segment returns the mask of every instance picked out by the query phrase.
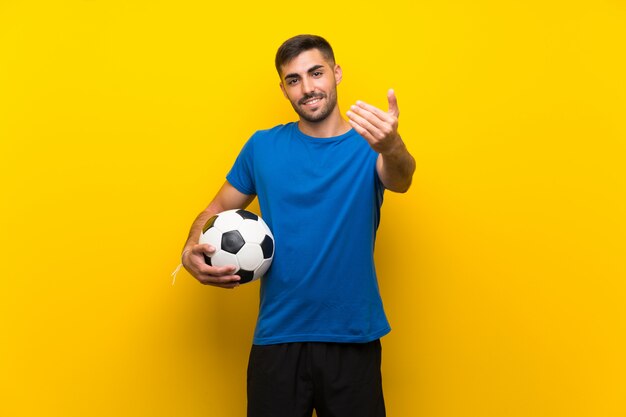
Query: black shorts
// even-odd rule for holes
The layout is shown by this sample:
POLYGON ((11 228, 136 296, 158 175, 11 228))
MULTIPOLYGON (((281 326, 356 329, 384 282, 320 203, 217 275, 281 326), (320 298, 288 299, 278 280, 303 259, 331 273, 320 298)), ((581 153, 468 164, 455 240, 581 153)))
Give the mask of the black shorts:
POLYGON ((369 343, 321 343, 315 342, 268 345, 252 345, 248 367, 248 417, 311 417, 314 408, 318 417, 385 417, 385 408, 382 388, 381 367, 381 348, 380 339, 369 343))

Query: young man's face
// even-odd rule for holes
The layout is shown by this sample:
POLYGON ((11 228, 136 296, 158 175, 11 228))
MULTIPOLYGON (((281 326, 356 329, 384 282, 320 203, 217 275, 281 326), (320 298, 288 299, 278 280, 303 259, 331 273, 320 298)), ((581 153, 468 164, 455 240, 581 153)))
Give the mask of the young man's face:
POLYGON ((309 122, 319 122, 327 118, 335 108, 337 103, 336 87, 341 80, 342 75, 340 67, 327 61, 318 49, 314 49, 303 52, 281 68, 281 88, 286 98, 291 102, 292 106, 301 118, 309 122))

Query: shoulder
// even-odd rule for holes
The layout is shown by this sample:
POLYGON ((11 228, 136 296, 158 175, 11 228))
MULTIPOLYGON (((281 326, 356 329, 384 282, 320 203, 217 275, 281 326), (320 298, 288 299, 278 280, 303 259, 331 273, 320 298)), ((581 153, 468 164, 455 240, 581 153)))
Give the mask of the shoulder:
POLYGON ((267 129, 258 130, 251 135, 245 143, 242 149, 241 153, 251 157, 254 155, 258 156, 260 153, 264 154, 271 151, 281 144, 287 142, 285 139, 290 136, 292 122, 288 124, 283 124, 267 129))
POLYGON ((294 122, 290 122, 292 123, 282 124, 278 125, 271 128, 267 129, 258 130, 253 134, 251 139, 259 140, 265 138, 276 138, 281 137, 289 133, 293 130, 294 122))

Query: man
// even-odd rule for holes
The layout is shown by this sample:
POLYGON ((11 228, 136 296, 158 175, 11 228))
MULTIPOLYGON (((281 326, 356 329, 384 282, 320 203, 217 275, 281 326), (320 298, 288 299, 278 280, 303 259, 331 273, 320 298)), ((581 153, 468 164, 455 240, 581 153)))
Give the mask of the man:
POLYGON ((245 207, 258 196, 262 215, 275 236, 275 254, 272 266, 261 282, 260 309, 248 366, 248 417, 310 417, 314 408, 319 417, 379 417, 385 415, 380 369, 381 346, 379 339, 390 331, 379 293, 373 258, 374 244, 384 189, 404 193, 410 186, 415 164, 397 131, 399 110, 393 89, 388 92, 389 111, 385 112, 363 102, 356 102, 347 113, 348 120, 344 120, 337 104, 337 86, 342 80, 342 69, 336 64, 331 46, 320 36, 300 35, 287 40, 278 50, 275 63, 280 79, 280 88, 298 115, 300 121, 257 132, 248 140, 218 193, 193 224, 182 255, 183 266, 201 283, 224 288, 236 288, 239 280, 234 266, 212 267, 204 263, 204 254, 211 255, 215 248, 197 243, 202 227, 211 216, 225 210, 245 207))

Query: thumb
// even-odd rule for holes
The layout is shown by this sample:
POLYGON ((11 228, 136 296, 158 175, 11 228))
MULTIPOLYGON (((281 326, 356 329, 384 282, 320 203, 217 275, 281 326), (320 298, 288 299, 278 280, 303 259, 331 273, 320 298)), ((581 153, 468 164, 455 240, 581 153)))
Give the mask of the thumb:
POLYGON ((197 244, 192 247, 192 253, 196 254, 197 255, 204 255, 202 254, 211 255, 214 251, 215 253, 215 248, 212 246, 208 244, 197 244))
POLYGON ((395 95, 395 91, 393 89, 389 89, 387 95, 389 105, 389 109, 388 112, 391 116, 398 117, 399 115, 399 110, 397 102, 397 99, 395 95))

